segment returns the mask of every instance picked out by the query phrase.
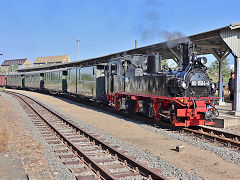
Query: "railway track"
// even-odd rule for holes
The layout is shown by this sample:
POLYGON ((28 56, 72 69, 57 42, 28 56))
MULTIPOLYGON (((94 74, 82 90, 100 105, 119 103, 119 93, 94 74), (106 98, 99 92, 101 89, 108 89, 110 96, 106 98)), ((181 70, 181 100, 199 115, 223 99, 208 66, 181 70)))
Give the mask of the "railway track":
POLYGON ((114 147, 109 145, 102 139, 93 133, 88 133, 85 129, 81 129, 74 125, 74 122, 67 120, 61 115, 48 108, 41 103, 25 95, 8 91, 5 92, 17 98, 32 120, 34 125, 38 128, 40 132, 47 142, 53 146, 57 155, 73 174, 78 179, 150 179, 168 179, 168 177, 162 176, 160 169, 151 169, 138 162, 132 157, 125 154, 128 152, 122 152, 118 150, 118 147, 114 147))
MULTIPOLYGON (((220 130, 212 129, 211 127, 197 126, 198 127, 188 128, 181 128, 180 131, 183 132, 189 133, 205 139, 210 140, 213 142, 217 142, 225 145, 229 147, 232 147, 238 149, 240 148, 240 136, 235 134, 224 132, 220 130)), ((174 129, 176 128, 171 127, 169 123, 162 121, 155 121, 150 118, 144 117, 136 114, 131 117, 131 119, 142 122, 142 123, 156 126, 156 125, 162 128, 165 128, 175 130, 179 130, 179 128, 174 129)), ((82 100, 74 96, 57 95, 57 96, 69 99, 76 102, 79 102, 88 106, 94 107, 99 109, 99 107, 95 104, 94 103, 82 100)), ((124 117, 128 117, 130 116, 125 113, 120 111, 115 111, 115 109, 107 107, 101 106, 100 107, 103 111, 105 111, 110 112, 116 115, 122 116, 124 117)))
POLYGON ((197 136, 202 138, 211 140, 213 142, 217 142, 226 145, 226 146, 235 148, 239 150, 240 148, 240 136, 235 134, 230 133, 218 130, 210 128, 211 127, 198 126, 197 127, 189 128, 183 128, 182 131, 193 134, 197 136))

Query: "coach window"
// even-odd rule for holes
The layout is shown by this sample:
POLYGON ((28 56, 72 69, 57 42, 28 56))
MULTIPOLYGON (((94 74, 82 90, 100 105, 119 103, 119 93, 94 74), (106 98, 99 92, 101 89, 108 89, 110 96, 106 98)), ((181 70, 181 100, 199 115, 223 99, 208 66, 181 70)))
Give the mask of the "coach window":
POLYGON ((105 69, 104 71, 105 67, 104 65, 98 65, 96 71, 96 78, 105 76, 105 69))
POLYGON ((122 62, 121 60, 120 74, 122 76, 124 76, 125 70, 126 68, 127 70, 127 61, 123 60, 122 62))
POLYGON ((111 63, 111 75, 113 76, 117 75, 117 63, 113 63, 112 65, 111 63))

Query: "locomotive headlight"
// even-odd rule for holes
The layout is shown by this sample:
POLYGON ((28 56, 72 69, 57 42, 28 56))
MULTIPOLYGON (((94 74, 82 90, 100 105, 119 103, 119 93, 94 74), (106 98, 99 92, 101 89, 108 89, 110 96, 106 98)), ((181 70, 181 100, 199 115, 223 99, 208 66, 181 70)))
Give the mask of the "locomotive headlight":
POLYGON ((201 58, 201 62, 202 64, 206 64, 207 63, 207 59, 208 58, 205 57, 201 58))
POLYGON ((184 80, 181 84, 181 85, 183 89, 187 89, 187 85, 185 81, 184 80))
POLYGON ((197 61, 204 65, 207 63, 207 58, 205 57, 199 57, 201 58, 197 58, 197 61))

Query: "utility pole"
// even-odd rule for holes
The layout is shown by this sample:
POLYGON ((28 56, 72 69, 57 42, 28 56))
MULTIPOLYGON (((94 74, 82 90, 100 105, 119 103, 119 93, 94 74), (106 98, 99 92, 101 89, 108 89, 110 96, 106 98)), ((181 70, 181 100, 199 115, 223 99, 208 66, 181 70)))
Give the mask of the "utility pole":
POLYGON ((77 59, 79 62, 79 45, 80 39, 77 39, 77 59))

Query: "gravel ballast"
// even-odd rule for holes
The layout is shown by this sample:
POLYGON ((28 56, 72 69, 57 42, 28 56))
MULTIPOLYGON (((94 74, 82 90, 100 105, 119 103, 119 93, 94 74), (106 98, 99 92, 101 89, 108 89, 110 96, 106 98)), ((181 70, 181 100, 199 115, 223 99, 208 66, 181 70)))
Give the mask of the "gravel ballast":
MULTIPOLYGON (((62 180, 70 179, 74 179, 73 175, 66 167, 61 161, 56 161, 56 159, 53 147, 47 143, 47 141, 42 136, 38 130, 33 124, 31 119, 28 117, 26 113, 21 113, 20 119, 24 124, 26 129, 30 131, 35 140, 43 146, 43 154, 47 162, 48 167, 50 172, 59 179, 62 180)), ((6 96, 7 96, 9 100, 13 101, 16 108, 20 110, 18 111, 24 112, 23 108, 22 107, 17 100, 10 95, 0 92, 1 95, 6 96)))
POLYGON ((226 147, 220 147, 211 143, 208 143, 202 142, 202 140, 196 137, 190 137, 182 134, 164 130, 165 129, 161 129, 146 125, 140 125, 140 126, 153 132, 167 136, 174 139, 183 141, 187 143, 195 146, 201 149, 204 149, 212 152, 221 157, 228 162, 234 163, 239 165, 240 163, 240 155, 239 151, 234 151, 226 147))
MULTIPOLYGON (((239 153, 225 147, 220 147, 212 143, 204 142, 200 139, 174 132, 144 124, 135 121, 128 118, 117 117, 113 114, 112 116, 115 121, 110 120, 111 113, 104 113, 91 107, 87 107, 86 105, 77 105, 79 104, 59 97, 56 98, 49 96, 23 91, 23 93, 29 95, 38 101, 40 98, 42 102, 53 109, 61 113, 70 120, 72 120, 80 126, 90 130, 96 134, 97 133, 111 143, 111 144, 121 146, 123 150, 128 150, 131 155, 136 155, 140 157, 139 160, 149 162, 150 167, 157 167, 164 170, 163 174, 176 176, 181 179, 189 179, 202 178, 196 175, 200 169, 200 174, 209 179, 220 177, 230 179, 237 179, 237 165, 232 165, 226 162, 239 164, 239 153), (131 137, 132 133, 129 134, 129 127, 133 128, 139 125, 138 131, 148 134, 155 134, 155 138, 152 144, 146 143, 154 147, 154 143, 163 143, 162 139, 159 142, 156 138, 166 137, 168 145, 167 149, 159 144, 154 148, 159 148, 155 150, 145 145, 136 147, 135 145, 139 144, 139 138, 137 137, 142 137, 146 139, 140 139, 140 142, 147 142, 151 141, 148 136, 139 136, 131 137), (115 123, 121 129, 126 129, 125 139, 121 134, 121 136, 115 133, 119 131, 115 131, 114 136, 110 136, 108 133, 112 134, 112 130, 108 130, 109 127, 106 122, 112 123, 111 128, 115 123), (174 153, 174 149, 170 149, 176 147, 176 141, 179 141, 181 146, 181 141, 191 145, 187 145, 186 154, 178 153, 174 153), (108 118, 101 121, 91 120, 87 120, 88 113, 95 113, 96 115, 90 115, 91 117, 95 117, 101 120, 101 118, 108 118), (231 173, 230 168, 235 169, 236 173, 231 173), (209 154, 207 157, 205 154, 205 160, 202 159, 205 153, 209 154), (93 126, 101 127, 104 131, 96 128, 93 126), (103 125, 95 122, 101 122, 106 123, 103 125), (172 158, 174 157, 179 159, 176 161, 172 158), (72 115, 72 116, 67 115, 66 111, 72 115), (115 137, 123 137, 124 140, 115 137), (79 114, 75 113, 78 108, 79 114), (84 122, 79 120, 84 118, 84 122), (194 152, 196 156, 191 156, 194 152), (89 123, 93 124, 94 126, 87 124, 89 123), (193 152, 189 154, 189 150, 193 152), (183 169, 187 170, 188 174, 183 169), (207 151, 211 152, 213 153, 207 153, 207 151), (73 110, 69 109, 73 107, 73 110), (130 121, 127 124, 126 121, 130 121), (135 138, 137 138, 135 144, 135 138), (191 159, 193 158, 199 158, 197 159, 191 159), (165 153, 167 157, 166 159, 165 153), (175 165, 177 165, 177 169, 175 165)), ((135 133, 136 135, 140 133, 135 133)))

